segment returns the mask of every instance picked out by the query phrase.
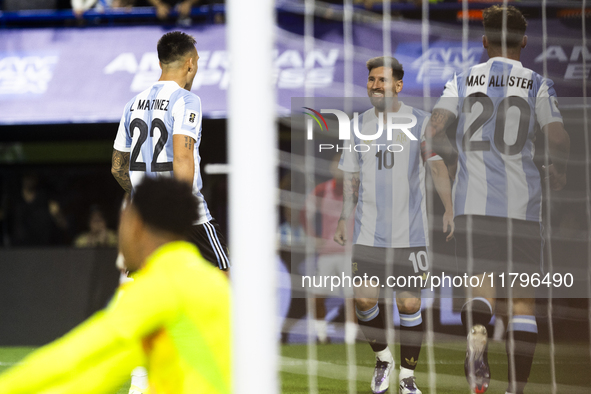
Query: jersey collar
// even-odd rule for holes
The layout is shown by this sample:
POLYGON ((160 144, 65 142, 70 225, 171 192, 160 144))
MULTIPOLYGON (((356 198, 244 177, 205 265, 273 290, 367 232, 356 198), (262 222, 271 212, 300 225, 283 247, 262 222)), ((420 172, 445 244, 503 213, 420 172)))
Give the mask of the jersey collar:
POLYGON ((521 62, 519 61, 514 60, 510 59, 500 56, 495 56, 497 57, 490 58, 487 62, 487 64, 490 64, 495 61, 499 61, 508 63, 516 66, 523 67, 521 62))

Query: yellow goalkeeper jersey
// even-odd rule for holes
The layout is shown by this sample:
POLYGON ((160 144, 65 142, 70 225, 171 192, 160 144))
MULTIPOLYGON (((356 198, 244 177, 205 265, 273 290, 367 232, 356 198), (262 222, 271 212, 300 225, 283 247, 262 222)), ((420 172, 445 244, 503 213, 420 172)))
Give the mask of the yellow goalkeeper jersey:
POLYGON ((221 271, 208 264, 200 255, 196 247, 186 242, 179 241, 166 244, 155 251, 132 281, 122 286, 109 306, 104 310, 97 313, 65 336, 31 354, 20 364, 0 375, 0 394, 47 394, 114 393, 129 377, 131 370, 138 365, 145 365, 149 371, 150 394, 223 394, 231 392, 230 323, 230 297, 228 281, 221 271))

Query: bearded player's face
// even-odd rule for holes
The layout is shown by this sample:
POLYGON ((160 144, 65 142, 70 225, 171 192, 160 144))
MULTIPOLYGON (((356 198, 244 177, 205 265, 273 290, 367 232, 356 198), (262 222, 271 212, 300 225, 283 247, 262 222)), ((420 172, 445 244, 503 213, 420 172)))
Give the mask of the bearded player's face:
POLYGON ((382 112, 386 108, 387 104, 392 102, 393 100, 387 98, 397 97, 398 93, 402 87, 402 81, 396 80, 393 74, 393 70, 389 67, 376 67, 371 70, 368 76, 367 85, 367 92, 373 106, 382 112))

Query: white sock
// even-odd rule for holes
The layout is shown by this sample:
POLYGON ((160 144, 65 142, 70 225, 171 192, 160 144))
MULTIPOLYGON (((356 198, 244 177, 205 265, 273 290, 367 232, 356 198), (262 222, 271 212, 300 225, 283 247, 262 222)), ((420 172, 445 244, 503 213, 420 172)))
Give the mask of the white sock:
POLYGON ((348 344, 355 344, 357 336, 357 324, 356 324, 352 322, 346 322, 345 325, 345 343, 348 344))
POLYGON ((316 320, 316 328, 317 338, 318 338, 320 342, 326 342, 327 338, 327 322, 323 319, 321 320, 316 320))
POLYGON ((391 353, 388 347, 387 346, 384 350, 377 352, 375 352, 376 358, 377 358, 381 361, 393 362, 393 358, 391 353))
POLYGON ((139 366, 134 369, 131 374, 131 385, 135 386, 141 389, 147 389, 148 387, 148 374, 146 368, 139 366))
POLYGON ((505 328, 503 320, 501 318, 497 317, 495 321, 493 337, 493 339, 497 341, 501 341, 503 340, 503 336, 505 332, 505 328))
POLYGON ((408 369, 404 367, 401 366, 400 368, 399 379, 400 380, 407 378, 411 376, 414 376, 414 370, 408 369))

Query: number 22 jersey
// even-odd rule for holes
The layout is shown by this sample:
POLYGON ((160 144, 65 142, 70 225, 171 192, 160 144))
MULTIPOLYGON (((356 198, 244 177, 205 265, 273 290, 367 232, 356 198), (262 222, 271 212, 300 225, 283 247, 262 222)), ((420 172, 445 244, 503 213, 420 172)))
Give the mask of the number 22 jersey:
POLYGON ((452 192, 455 216, 467 214, 493 216, 541 222, 541 185, 539 172, 533 161, 535 151, 534 144, 537 123, 540 128, 554 122, 562 122, 552 81, 523 66, 521 62, 501 57, 493 57, 486 62, 472 67, 466 71, 453 77, 446 85, 440 100, 435 107, 448 110, 459 117, 456 139, 459 156, 456 177, 452 192))
POLYGON ((149 88, 135 96, 126 106, 122 117, 114 144, 114 149, 123 152, 130 152, 130 166, 129 170, 131 183, 134 188, 140 183, 144 176, 156 177, 161 176, 173 177, 173 135, 184 135, 195 139, 194 154, 195 169, 193 183, 193 193, 199 201, 199 221, 195 224, 201 224, 212 219, 205 200, 201 192, 202 182, 200 171, 200 158, 198 150, 201 138, 202 120, 201 100, 198 96, 182 88, 175 81, 158 81, 149 88))

